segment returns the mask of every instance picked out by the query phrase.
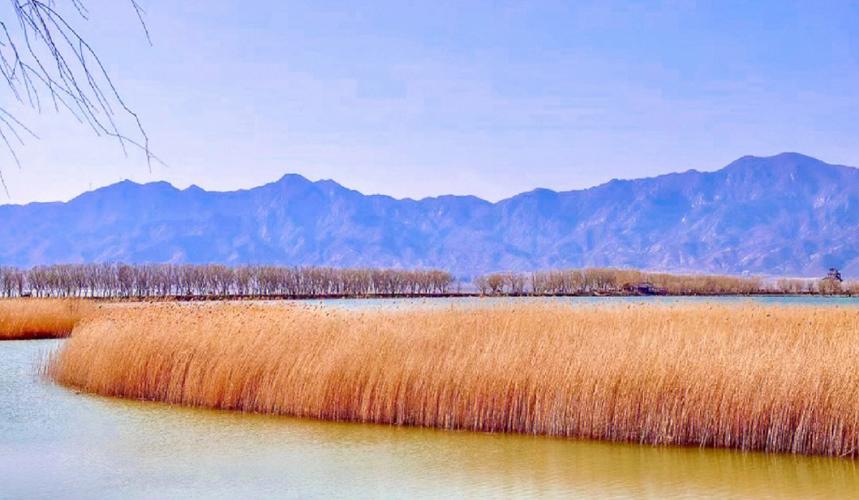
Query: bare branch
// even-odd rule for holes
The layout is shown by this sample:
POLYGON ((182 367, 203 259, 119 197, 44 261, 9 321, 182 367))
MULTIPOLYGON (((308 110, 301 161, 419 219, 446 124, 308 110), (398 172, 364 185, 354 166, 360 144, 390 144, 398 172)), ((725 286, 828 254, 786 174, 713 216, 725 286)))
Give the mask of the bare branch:
MULTIPOLYGON (((114 138, 127 156, 127 145, 145 153, 150 170, 152 161, 163 163, 150 151, 149 138, 137 113, 126 104, 97 53, 68 20, 68 15, 76 16, 85 21, 90 18, 84 0, 68 0, 69 13, 61 13, 54 0, 10 0, 17 30, 5 20, 0 20, 0 83, 4 82, 16 101, 41 112, 45 94, 56 112, 67 111, 78 121, 89 126, 96 135, 114 138), (127 119, 132 123, 133 134, 125 133, 120 122, 127 119)), ((20 164, 14 146, 23 144, 22 133, 37 137, 31 130, 13 116, 8 108, 0 108, 0 138, 16 164, 20 164)), ((144 11, 137 0, 129 0, 150 46, 152 42, 144 17, 144 11)), ((0 170, 0 183, 5 184, 0 170)))

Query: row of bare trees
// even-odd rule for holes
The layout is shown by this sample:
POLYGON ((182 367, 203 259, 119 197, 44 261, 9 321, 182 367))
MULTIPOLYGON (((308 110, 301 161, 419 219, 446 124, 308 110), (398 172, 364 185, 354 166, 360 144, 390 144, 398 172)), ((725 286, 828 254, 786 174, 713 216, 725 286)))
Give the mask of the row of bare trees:
POLYGON ((664 273, 656 273, 625 269, 598 268, 554 270, 525 273, 512 272, 487 274, 474 279, 474 284, 480 293, 486 295, 566 295, 633 294, 696 295, 802 294, 834 295, 838 294, 859 295, 859 282, 841 282, 828 279, 815 280, 805 279, 790 279, 768 280, 758 277, 744 277, 717 275, 679 275, 664 273))
POLYGON ((74 264, 64 265, 37 266, 26 270, 10 267, 0 267, 0 296, 140 298, 187 297, 266 297, 270 296, 305 297, 351 296, 441 295, 449 293, 455 279, 449 272, 435 270, 345 269, 322 267, 304 267, 197 265, 151 264, 135 265, 121 264, 74 264))
MULTIPOLYGON (((345 269, 325 267, 298 267, 152 264, 72 264, 41 266, 25 269, 0 266, 0 297, 92 297, 115 298, 214 297, 256 297, 415 296, 444 295, 461 292, 452 274, 437 270, 345 269)), ((711 275, 679 275, 623 269, 588 268, 582 269, 539 271, 531 273, 492 273, 475 278, 472 283, 482 295, 561 295, 662 294, 669 295, 838 294, 859 295, 859 282, 842 282, 829 279, 816 280, 794 279, 765 280, 761 278, 711 275)))

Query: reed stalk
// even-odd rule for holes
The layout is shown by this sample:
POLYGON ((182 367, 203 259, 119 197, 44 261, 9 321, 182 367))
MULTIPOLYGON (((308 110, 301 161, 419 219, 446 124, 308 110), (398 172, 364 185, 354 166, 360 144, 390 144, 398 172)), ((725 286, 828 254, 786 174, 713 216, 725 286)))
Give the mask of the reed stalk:
POLYGON ((58 383, 97 394, 194 406, 334 420, 495 432, 508 432, 641 443, 842 456, 855 456, 859 447, 859 308, 741 305, 518 306, 360 312, 320 308, 225 304, 195 305, 157 304, 112 310, 82 323, 44 369, 58 383))
POLYGON ((0 299, 0 340, 22 340, 44 338, 59 338, 68 336, 79 321, 96 309, 94 305, 83 300, 63 299, 28 299, 0 299))

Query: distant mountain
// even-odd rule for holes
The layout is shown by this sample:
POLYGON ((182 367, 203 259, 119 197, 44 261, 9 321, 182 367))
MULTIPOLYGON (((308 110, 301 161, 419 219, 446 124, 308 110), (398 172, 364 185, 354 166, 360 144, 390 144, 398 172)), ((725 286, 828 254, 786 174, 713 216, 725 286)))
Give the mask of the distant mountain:
POLYGON ((43 263, 121 261, 125 262, 256 263, 345 266, 440 267, 464 276, 491 270, 521 270, 591 266, 616 266, 678 271, 820 276, 829 266, 838 266, 849 275, 859 275, 859 169, 831 165, 801 154, 787 153, 771 157, 744 157, 713 173, 691 171, 635 180, 615 180, 590 189, 560 192, 540 188, 496 203, 469 196, 445 196, 415 200, 362 194, 329 180, 312 182, 294 173, 258 188, 229 192, 208 192, 195 186, 180 191, 164 181, 142 185, 126 181, 86 193, 66 203, 40 203, 0 206, 0 265, 30 266, 43 263))

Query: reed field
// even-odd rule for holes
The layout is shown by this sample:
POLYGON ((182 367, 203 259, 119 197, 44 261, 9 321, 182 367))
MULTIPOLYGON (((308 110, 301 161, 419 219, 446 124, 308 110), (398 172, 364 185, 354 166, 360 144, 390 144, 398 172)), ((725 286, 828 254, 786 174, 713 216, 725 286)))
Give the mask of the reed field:
POLYGON ((59 338, 68 336, 76 324, 95 310, 96 306, 91 303, 81 300, 65 299, 39 299, 24 298, 20 299, 0 299, 0 340, 22 340, 44 338, 59 338))
POLYGON ((45 374, 60 384, 96 394, 203 407, 334 420, 494 432, 508 432, 655 444, 712 447, 854 457, 859 449, 859 308, 739 305, 631 305, 597 306, 528 305, 446 309, 351 311, 323 308, 225 303, 185 306, 163 303, 109 310, 84 322, 44 366, 45 374))

